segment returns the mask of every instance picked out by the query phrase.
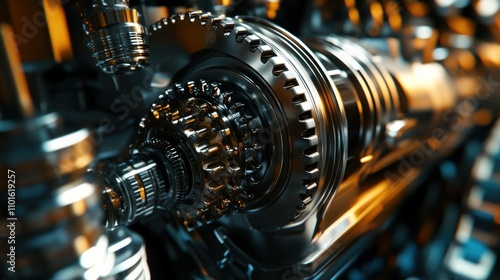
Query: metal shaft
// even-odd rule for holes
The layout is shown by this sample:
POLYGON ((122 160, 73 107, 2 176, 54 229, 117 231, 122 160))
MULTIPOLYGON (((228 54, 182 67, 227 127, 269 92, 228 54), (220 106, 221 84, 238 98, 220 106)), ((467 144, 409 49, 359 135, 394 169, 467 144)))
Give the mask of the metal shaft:
POLYGON ((98 67, 106 74, 116 74, 134 71, 142 68, 149 64, 149 53, 148 34, 146 29, 141 23, 141 17, 138 11, 128 7, 128 0, 78 0, 77 6, 81 14, 84 29, 89 39, 88 48, 90 49, 98 67))

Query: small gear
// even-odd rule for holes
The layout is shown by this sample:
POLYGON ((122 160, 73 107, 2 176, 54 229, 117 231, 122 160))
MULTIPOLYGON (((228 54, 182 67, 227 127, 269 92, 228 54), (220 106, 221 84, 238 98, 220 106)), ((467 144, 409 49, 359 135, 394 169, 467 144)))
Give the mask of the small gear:
POLYGON ((168 200, 173 201, 174 206, 178 204, 185 198, 189 191, 188 172, 180 153, 167 141, 161 140, 157 138, 150 138, 140 144, 141 151, 146 151, 153 148, 153 155, 160 156, 161 161, 165 166, 168 173, 166 177, 169 181, 166 190, 157 190, 157 193, 162 194, 157 198, 162 201, 166 201, 168 200), (172 187, 172 191, 168 190, 172 187))
POLYGON ((142 141, 141 149, 152 147, 161 151, 175 178, 176 190, 176 201, 185 204, 191 204, 192 211, 179 211, 180 215, 188 226, 195 226, 200 223, 209 222, 230 211, 242 208, 254 182, 259 180, 251 172, 258 164, 258 152, 253 144, 251 120, 254 118, 246 111, 243 103, 234 96, 234 91, 229 90, 225 91, 221 90, 219 83, 207 83, 204 79, 196 82, 190 81, 183 84, 177 83, 160 96, 157 102, 152 105, 150 114, 142 120, 139 141, 142 141), (186 174, 197 174, 189 186, 186 178, 186 174), (190 194, 196 189, 201 190, 201 198, 190 194), (185 153, 187 162, 181 158, 180 153, 185 153), (188 165, 191 172, 187 172, 184 165, 188 165))

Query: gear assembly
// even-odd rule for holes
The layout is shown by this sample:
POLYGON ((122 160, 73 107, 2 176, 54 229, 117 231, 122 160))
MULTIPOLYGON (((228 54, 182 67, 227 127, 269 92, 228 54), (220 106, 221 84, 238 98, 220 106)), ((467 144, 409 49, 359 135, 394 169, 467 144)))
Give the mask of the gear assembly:
POLYGON ((500 185, 496 172, 497 150, 500 67, 500 4, 495 1, 327 1, 268 0, 212 1, 89 0, 24 2, 8 0, 0 17, 1 46, 0 103, 0 167, 7 175, 1 193, 0 240, 2 273, 6 278, 93 279, 493 279, 500 275, 497 263, 500 205, 500 185))

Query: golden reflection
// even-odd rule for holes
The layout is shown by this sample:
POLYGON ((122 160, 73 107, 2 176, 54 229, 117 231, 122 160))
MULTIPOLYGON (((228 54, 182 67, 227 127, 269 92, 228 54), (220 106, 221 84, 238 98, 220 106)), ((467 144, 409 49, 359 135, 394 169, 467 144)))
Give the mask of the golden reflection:
POLYGON ((73 55, 69 32, 67 26, 67 21, 65 15, 64 10, 60 1, 48 0, 44 0, 43 5, 49 32, 49 36, 52 47, 53 57, 56 62, 60 62, 73 59, 73 55))
POLYGON ((350 20, 354 25, 358 26, 360 22, 359 13, 357 9, 353 7, 354 8, 349 8, 348 15, 350 20))

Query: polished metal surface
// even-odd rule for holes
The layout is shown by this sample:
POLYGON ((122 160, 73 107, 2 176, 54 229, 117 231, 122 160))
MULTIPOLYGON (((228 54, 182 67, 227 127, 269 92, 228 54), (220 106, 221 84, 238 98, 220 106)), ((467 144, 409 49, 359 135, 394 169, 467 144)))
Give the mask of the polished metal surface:
POLYGON ((41 14, 23 16, 19 4, 0 12, 0 22, 11 22, 14 31, 0 23, 0 168, 7 171, 7 185, 0 194, 2 210, 0 228, 1 267, 7 278, 99 279, 495 279, 500 275, 497 236, 499 230, 497 169, 498 153, 498 120, 500 63, 500 4, 495 1, 382 0, 362 1, 235 0, 229 1, 77 0, 52 6, 49 0, 40 3, 41 14), (29 61, 15 50, 40 31, 47 40, 46 48, 56 54, 71 50, 74 55, 52 61, 29 61), (63 23, 63 40, 57 41, 55 22, 63 23), (57 20, 46 20, 44 29, 40 18, 55 16, 57 20))
POLYGON ((88 47, 91 51, 97 66, 106 74, 115 74, 124 73, 137 70, 147 66, 149 53, 148 36, 147 29, 142 25, 140 15, 137 10, 128 8, 128 1, 113 1, 81 0, 76 2, 80 10, 84 29, 89 39, 88 47))
POLYGON ((137 234, 123 227, 120 227, 108 232, 110 242, 108 252, 108 254, 114 256, 107 258, 114 260, 114 264, 110 265, 113 269, 108 273, 104 275, 101 275, 100 279, 127 279, 131 280, 150 279, 149 269, 147 263, 147 258, 143 239, 137 234))

